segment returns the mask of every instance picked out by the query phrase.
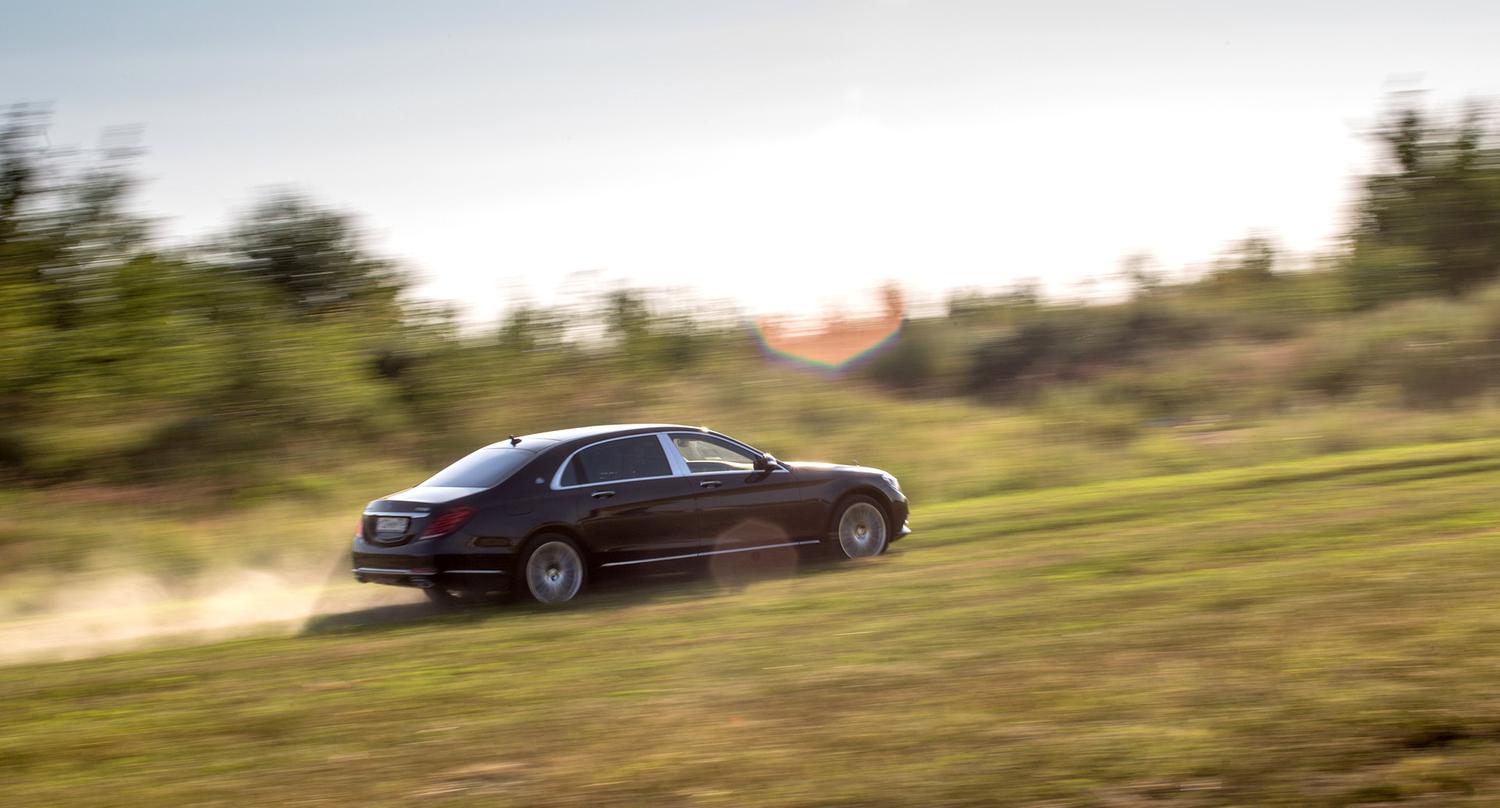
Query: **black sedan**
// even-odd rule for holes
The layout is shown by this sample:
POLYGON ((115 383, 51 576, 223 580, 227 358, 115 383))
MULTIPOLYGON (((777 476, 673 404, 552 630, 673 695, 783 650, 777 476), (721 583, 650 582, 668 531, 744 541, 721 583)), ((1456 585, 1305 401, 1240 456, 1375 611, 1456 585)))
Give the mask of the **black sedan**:
POLYGON ((820 546, 849 559, 877 555, 908 532, 908 503, 893 475, 869 467, 782 461, 730 437, 700 428, 660 424, 595 426, 512 437, 473 452, 417 486, 369 503, 353 543, 353 574, 360 581, 422 588, 433 601, 444 604, 513 590, 550 605, 570 601, 598 568, 656 564, 781 548, 814 549, 820 546))

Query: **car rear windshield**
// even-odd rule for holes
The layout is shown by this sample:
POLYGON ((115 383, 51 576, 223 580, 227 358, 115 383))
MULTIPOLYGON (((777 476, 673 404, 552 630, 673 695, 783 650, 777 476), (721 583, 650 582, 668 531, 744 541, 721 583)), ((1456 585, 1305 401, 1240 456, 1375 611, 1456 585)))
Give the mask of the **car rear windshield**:
POLYGON ((503 482, 535 456, 533 452, 518 448, 500 447, 480 449, 455 462, 424 482, 421 486, 438 487, 488 488, 503 482))

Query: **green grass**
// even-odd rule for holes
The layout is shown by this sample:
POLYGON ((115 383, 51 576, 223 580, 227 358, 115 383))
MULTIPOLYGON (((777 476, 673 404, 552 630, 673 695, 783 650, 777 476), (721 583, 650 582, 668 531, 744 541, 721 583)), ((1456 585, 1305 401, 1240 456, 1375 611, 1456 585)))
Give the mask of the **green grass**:
POLYGON ((303 635, 0 670, 0 777, 7 803, 39 805, 968 805, 1189 805, 1494 804, 1500 797, 1500 498, 1500 442, 1473 441, 1327 457, 1276 465, 1037 491, 917 509, 916 534, 885 558, 727 584, 713 578, 606 589, 561 612, 514 607, 449 615, 333 623, 303 635))
MULTIPOLYGON (((162 588, 189 595, 201 579, 227 569, 255 568, 288 575, 319 564, 347 539, 359 509, 372 499, 415 483, 465 453, 505 435, 587 423, 654 421, 706 424, 788 459, 865 463, 896 473, 915 502, 922 504, 1125 479, 1256 466, 1315 458, 1331 453, 1478 438, 1500 439, 1500 400, 1452 410, 1413 411, 1362 400, 1293 408, 1255 420, 1209 413, 1188 421, 1148 420, 1128 407, 1104 406, 1084 395, 1054 395, 1026 406, 996 407, 958 398, 901 398, 847 377, 837 382, 784 368, 766 367, 705 382, 699 378, 601 378, 584 396, 566 392, 573 381, 559 376, 539 391, 514 391, 498 399, 477 399, 448 427, 417 436, 398 432, 372 441, 312 441, 285 456, 273 452, 255 460, 229 455, 195 475, 143 483, 127 474, 112 482, 109 474, 50 486, 0 481, 0 619, 47 609, 52 576, 152 575, 162 588)), ((77 432, 62 428, 50 437, 76 459, 87 461, 89 448, 149 423, 85 419, 77 432)))

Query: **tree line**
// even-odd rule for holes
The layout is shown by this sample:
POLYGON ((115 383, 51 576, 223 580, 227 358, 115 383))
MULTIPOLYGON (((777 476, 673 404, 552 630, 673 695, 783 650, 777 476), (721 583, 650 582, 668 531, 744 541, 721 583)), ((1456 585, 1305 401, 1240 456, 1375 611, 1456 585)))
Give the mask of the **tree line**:
MULTIPOLYGON (((237 462, 301 442, 352 443, 374 439, 399 450, 414 434, 458 423, 467 404, 551 371, 559 388, 586 387, 591 374, 628 374, 646 379, 755 362, 752 333, 729 322, 662 312, 642 290, 608 288, 573 308, 518 306, 492 328, 462 330, 448 307, 411 299, 409 273, 370 247, 356 217, 287 190, 267 192, 221 232, 189 245, 164 245, 152 221, 133 210, 132 152, 110 147, 84 159, 46 146, 47 114, 17 105, 0 124, 0 405, 0 475, 22 480, 135 479, 166 475, 232 473, 237 462)), ((1234 246, 1200 278, 1170 281, 1145 259, 1126 262, 1129 300, 1096 306, 1050 301, 1025 284, 1002 291, 953 295, 945 317, 909 321, 894 344, 854 373, 906 394, 967 396, 999 402, 1023 401, 1061 385, 1112 379, 1118 395, 1154 396, 1139 370, 1161 367, 1162 356, 1216 342, 1314 339, 1324 323, 1418 300, 1465 301, 1500 274, 1500 144, 1478 106, 1453 115, 1425 111, 1415 99, 1397 99, 1375 127, 1381 161, 1359 184, 1353 217, 1340 249, 1294 269, 1269 238, 1253 236, 1234 246)), ((1293 367, 1286 385, 1336 397, 1360 371, 1309 367, 1293 367)), ((1491 326, 1480 316, 1464 334, 1482 343, 1491 326)), ((1474 375, 1471 362, 1453 375, 1474 375)))

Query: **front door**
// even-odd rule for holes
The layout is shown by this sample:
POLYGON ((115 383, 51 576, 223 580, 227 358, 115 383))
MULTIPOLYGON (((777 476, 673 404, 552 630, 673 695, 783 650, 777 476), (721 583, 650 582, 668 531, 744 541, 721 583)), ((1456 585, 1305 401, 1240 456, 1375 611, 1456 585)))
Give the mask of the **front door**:
POLYGON ((821 531, 822 508, 805 482, 786 469, 758 470, 754 468, 755 459, 742 447, 709 435, 689 433, 672 433, 669 441, 682 456, 698 494, 698 523, 710 550, 728 550, 775 545, 817 538, 821 531))

